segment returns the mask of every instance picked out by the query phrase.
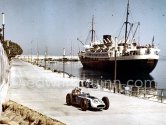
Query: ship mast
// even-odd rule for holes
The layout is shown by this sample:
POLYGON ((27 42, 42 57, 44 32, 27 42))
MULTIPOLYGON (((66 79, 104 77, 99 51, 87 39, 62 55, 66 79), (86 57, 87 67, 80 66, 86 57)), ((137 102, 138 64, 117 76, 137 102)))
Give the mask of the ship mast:
POLYGON ((129 10, 129 0, 128 0, 127 9, 126 19, 125 26, 125 42, 126 44, 128 37, 127 39, 128 26, 129 21, 128 23, 129 10))
POLYGON ((92 23, 91 36, 91 42, 94 42, 95 40, 95 36, 94 23, 94 14, 92 18, 92 23))

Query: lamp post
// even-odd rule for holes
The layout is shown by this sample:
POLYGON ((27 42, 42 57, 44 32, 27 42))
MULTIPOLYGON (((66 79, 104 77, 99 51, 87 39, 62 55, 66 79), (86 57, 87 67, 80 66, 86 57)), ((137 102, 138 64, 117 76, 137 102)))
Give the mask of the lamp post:
POLYGON ((115 36, 115 56, 114 54, 115 59, 114 62, 115 60, 114 67, 114 83, 116 83, 116 79, 117 75, 116 77, 117 73, 117 48, 116 43, 117 45, 116 41, 117 43, 117 38, 115 36))
POLYGON ((31 57, 31 64, 32 62, 32 40, 31 43, 31 51, 30 49, 31 57))
POLYGON ((47 57, 48 51, 47 46, 45 52, 44 65, 44 69, 47 69, 47 57))
POLYGON ((2 29, 3 35, 2 33, 3 37, 3 43, 4 41, 4 36, 5 24, 5 15, 6 14, 2 13, 2 21, 3 19, 2 24, 2 29))
POLYGON ((63 48, 63 79, 65 77, 65 73, 64 75, 65 69, 65 61, 64 63, 65 59, 65 48, 63 48))
MULTIPOLYGON (((5 41, 5 13, 2 13, 2 42, 4 45, 5 41)), ((8 49, 7 54, 9 58, 10 56, 10 50, 9 43, 12 41, 7 41, 7 51, 8 49)))
POLYGON ((37 44, 37 65, 39 65, 39 52, 38 41, 37 44))
POLYGON ((116 85, 117 71, 117 44, 116 46, 117 42, 117 37, 115 37, 115 51, 114 55, 115 53, 114 57, 115 57, 114 63, 114 92, 115 94, 116 87, 115 86, 118 86, 116 85))

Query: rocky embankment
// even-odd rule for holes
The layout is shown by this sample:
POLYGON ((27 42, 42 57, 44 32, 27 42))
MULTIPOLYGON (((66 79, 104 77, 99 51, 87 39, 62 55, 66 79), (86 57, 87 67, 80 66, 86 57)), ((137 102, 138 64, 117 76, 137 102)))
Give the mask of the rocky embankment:
POLYGON ((41 114, 40 113, 28 108, 29 107, 26 107, 15 102, 10 100, 10 101, 6 102, 8 103, 3 104, 3 108, 2 106, 3 111, 0 117, 0 125, 65 125, 65 124, 57 120, 53 119, 41 114))

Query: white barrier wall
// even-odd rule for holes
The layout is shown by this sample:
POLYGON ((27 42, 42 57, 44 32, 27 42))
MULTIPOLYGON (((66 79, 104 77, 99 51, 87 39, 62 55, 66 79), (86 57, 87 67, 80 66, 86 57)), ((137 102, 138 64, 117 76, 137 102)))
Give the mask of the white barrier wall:
POLYGON ((7 93, 9 85, 9 62, 6 54, 1 43, 0 44, 0 114, 2 110, 2 104, 6 101, 7 93))

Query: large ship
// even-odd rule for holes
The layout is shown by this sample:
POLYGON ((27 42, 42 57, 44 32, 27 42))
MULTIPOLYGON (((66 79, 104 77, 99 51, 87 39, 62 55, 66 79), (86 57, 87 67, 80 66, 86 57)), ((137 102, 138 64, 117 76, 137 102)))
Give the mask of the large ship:
POLYGON ((95 38, 95 32, 93 24, 94 24, 94 18, 92 18, 92 28, 90 31, 91 37, 90 44, 84 45, 84 50, 79 52, 79 58, 84 68, 99 70, 111 72, 113 73, 116 69, 117 73, 149 73, 153 71, 153 70, 156 66, 159 58, 159 54, 160 50, 157 46, 154 45, 154 35, 150 44, 142 45, 138 42, 135 39, 135 35, 140 24, 139 21, 136 27, 135 28, 134 32, 131 37, 131 32, 133 29, 133 24, 129 22, 129 2, 128 0, 127 6, 127 10, 126 19, 124 23, 125 29, 125 33, 123 39, 114 38, 110 35, 103 35, 103 40, 99 41, 98 42, 95 38))

